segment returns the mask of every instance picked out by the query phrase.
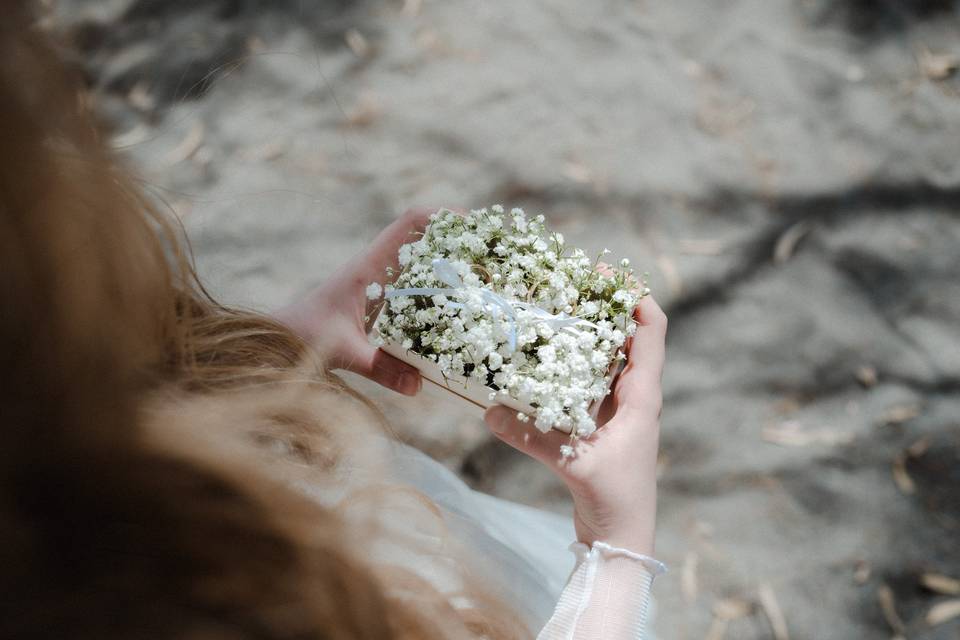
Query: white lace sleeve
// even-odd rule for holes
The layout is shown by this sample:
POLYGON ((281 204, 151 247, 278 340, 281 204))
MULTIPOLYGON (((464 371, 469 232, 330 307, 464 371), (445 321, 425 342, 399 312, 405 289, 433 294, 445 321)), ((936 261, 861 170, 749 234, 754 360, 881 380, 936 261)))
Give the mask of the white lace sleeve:
POLYGON ((602 542, 594 542, 591 548, 579 541, 569 547, 577 555, 577 563, 562 593, 551 618, 537 636, 537 640, 640 640, 646 637, 646 621, 652 582, 656 576, 666 571, 666 566, 653 558, 611 546, 602 542))

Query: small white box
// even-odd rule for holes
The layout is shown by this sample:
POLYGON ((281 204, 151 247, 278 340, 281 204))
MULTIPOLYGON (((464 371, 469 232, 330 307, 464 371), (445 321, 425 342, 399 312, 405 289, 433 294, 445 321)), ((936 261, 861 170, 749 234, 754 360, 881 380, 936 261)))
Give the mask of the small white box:
MULTIPOLYGON (((492 389, 472 378, 456 376, 444 376, 438 364, 431 360, 403 347, 396 342, 384 342, 380 349, 417 369, 425 379, 468 401, 483 411, 497 403, 531 416, 535 416, 535 408, 520 402, 505 392, 492 389), (491 393, 495 394, 494 399, 489 398, 491 393)), ((609 389, 624 365, 622 360, 616 360, 611 364, 609 389)), ((602 400, 598 400, 590 406, 590 415, 596 420, 602 400)), ((374 325, 374 332, 379 335, 377 328, 383 315, 382 308, 374 325)), ((568 430, 558 429, 568 433, 568 430)))

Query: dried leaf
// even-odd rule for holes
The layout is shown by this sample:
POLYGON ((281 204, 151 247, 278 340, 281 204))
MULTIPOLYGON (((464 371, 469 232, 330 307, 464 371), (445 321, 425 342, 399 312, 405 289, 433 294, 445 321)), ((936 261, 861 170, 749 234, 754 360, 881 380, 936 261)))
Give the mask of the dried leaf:
POLYGON ((913 443, 906 449, 906 453, 913 458, 922 457, 929 447, 929 437, 921 437, 913 443))
POLYGON ((914 495, 916 492, 916 486, 912 479, 907 472, 905 461, 905 455, 901 453, 894 458, 892 465, 892 475, 895 483, 899 490, 905 495, 914 495))
POLYGON ((760 585, 759 590, 759 597, 760 603, 772 627, 775 640, 789 640, 789 634, 787 625, 774 591, 770 585, 765 583, 760 585))
POLYGON ((282 144, 276 142, 272 142, 245 149, 240 153, 240 157, 247 161, 271 161, 283 156, 286 151, 282 144))
POLYGON ((715 617, 722 620, 732 620, 748 616, 752 610, 752 604, 747 600, 732 598, 718 600, 713 606, 712 612, 715 617))
POLYGON ((152 111, 156 106, 156 100, 149 92, 148 86, 143 82, 137 82, 130 90, 127 95, 127 102, 136 109, 145 112, 152 111))
POLYGON ((691 603, 696 600, 698 593, 698 585, 697 572, 699 559, 696 552, 690 551, 685 556, 681 572, 681 591, 686 602, 691 603))
POLYGON ((878 382, 878 375, 877 371, 873 366, 867 365, 862 365, 857 370, 855 375, 858 381, 866 388, 872 387, 878 382))
POLYGON ((895 598, 892 589, 886 584, 882 584, 878 589, 877 595, 883 616, 890 627, 896 634, 901 635, 905 634, 905 624, 896 609, 895 598))
POLYGON ((960 580, 942 574, 934 573, 924 573, 921 577, 921 584, 928 589, 934 592, 945 595, 960 595, 960 580))
POLYGON ((919 403, 905 403, 907 404, 896 405, 891 407, 881 415, 879 422, 883 425, 894 426, 904 423, 920 415, 921 411, 921 407, 919 403))
POLYGON ((260 36, 252 35, 246 41, 246 47, 248 52, 252 54, 257 54, 266 50, 266 44, 260 36))
POLYGON ((369 126, 375 123, 383 113, 383 109, 378 99, 371 95, 362 95, 354 106, 346 116, 344 124, 350 127, 356 127, 360 128, 369 126))
POLYGON ((849 443, 853 440, 853 435, 829 429, 805 429, 800 422, 791 420, 776 426, 769 426, 764 428, 761 433, 761 439, 781 446, 796 447, 803 447, 815 444, 822 444, 830 446, 849 443))
POLYGON ((202 145, 204 136, 204 125, 199 121, 195 121, 186 135, 177 146, 168 152, 164 158, 164 163, 169 166, 175 165, 188 159, 196 153, 202 145))
POLYGON ((934 605, 928 612, 925 619, 927 624, 931 626, 939 625, 960 616, 960 599, 953 599, 934 605))
POLYGON ((578 161, 570 161, 564 164, 562 171, 563 175, 570 180, 578 184, 590 184, 593 180, 593 171, 585 164, 578 161))
POLYGON ((111 140, 111 146, 115 149, 122 149, 136 145, 147 140, 150 134, 150 129, 144 123, 139 123, 129 130, 114 136, 111 140))
POLYGON ((779 414, 784 415, 795 413, 802 408, 802 404, 801 400, 795 397, 786 397, 777 401, 774 406, 774 410, 779 414))
POLYGON ((721 254, 725 251, 727 247, 724 241, 716 239, 682 239, 678 241, 678 247, 680 252, 686 255, 709 256, 716 256, 721 254))
POLYGON ((780 236, 776 243, 774 248, 773 259, 775 264, 782 264, 788 260, 793 254, 800 240, 811 230, 811 224, 807 221, 803 220, 792 225, 780 236))
POLYGON ((936 54, 925 48, 920 53, 918 60, 919 65, 924 75, 928 78, 935 81, 940 81, 945 80, 952 76, 960 67, 960 57, 952 53, 940 54, 936 54))
POLYGON ((371 53, 371 48, 366 38, 356 28, 350 28, 344 35, 345 42, 357 57, 361 58, 365 58, 371 53))

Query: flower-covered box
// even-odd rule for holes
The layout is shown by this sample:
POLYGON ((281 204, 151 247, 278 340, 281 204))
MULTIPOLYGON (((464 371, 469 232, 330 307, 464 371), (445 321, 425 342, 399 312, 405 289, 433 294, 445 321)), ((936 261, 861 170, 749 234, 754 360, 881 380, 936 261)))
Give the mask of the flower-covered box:
POLYGON ((600 257, 591 260, 581 249, 568 249, 560 233, 547 233, 543 216, 528 218, 520 208, 506 213, 499 205, 462 215, 443 209, 433 214, 423 236, 399 249, 400 274, 383 290, 375 283, 367 291, 372 298, 385 297, 374 327, 376 341, 384 351, 416 367, 424 377, 483 408, 501 403, 535 419, 535 426, 542 431, 554 428, 570 433, 574 439, 594 432, 596 412, 622 362, 624 343, 634 331, 633 309, 648 290, 636 281, 626 259, 615 268, 601 266, 600 257))

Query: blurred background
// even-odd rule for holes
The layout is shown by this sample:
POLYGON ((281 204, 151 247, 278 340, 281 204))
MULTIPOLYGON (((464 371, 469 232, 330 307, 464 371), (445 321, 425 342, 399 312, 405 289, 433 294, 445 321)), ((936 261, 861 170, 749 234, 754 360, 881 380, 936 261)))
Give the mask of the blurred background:
MULTIPOLYGON (((632 0, 485 2, 454 0, 48 0, 44 26, 64 37, 65 53, 89 83, 90 97, 110 125, 114 146, 131 160, 147 189, 174 209, 190 233, 201 274, 223 301, 269 311, 321 281, 408 206, 480 206, 500 203, 542 214, 574 244, 594 252, 606 246, 650 272, 650 286, 670 317, 663 423, 658 554, 673 570, 658 582, 657 630, 664 639, 960 639, 960 63, 960 3, 946 0, 717 0, 713 2, 632 0)), ((473 486, 506 498, 562 512, 571 509, 563 489, 544 469, 491 439, 476 410, 435 388, 408 400, 350 378, 385 410, 402 437, 442 461, 473 486)))

